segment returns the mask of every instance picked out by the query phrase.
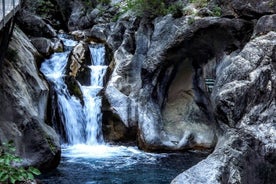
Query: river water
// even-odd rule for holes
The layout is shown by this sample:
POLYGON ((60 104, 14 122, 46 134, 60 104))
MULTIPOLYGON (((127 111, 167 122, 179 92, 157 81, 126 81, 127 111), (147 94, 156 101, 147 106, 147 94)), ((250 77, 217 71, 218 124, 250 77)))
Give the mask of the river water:
MULTIPOLYGON (((56 93, 57 108, 66 136, 67 142, 62 145, 62 158, 59 167, 53 171, 43 174, 39 178, 43 183, 48 184, 108 184, 112 183, 117 184, 125 183, 136 184, 156 184, 169 183, 178 174, 194 165, 206 157, 206 154, 198 152, 172 153, 162 153, 158 154, 148 153, 141 151, 135 147, 119 146, 110 145, 103 141, 101 126, 102 117, 101 108, 102 98, 98 94, 103 88, 103 80, 107 68, 104 57, 105 55, 105 47, 101 44, 91 44, 89 47, 93 63, 89 68, 91 72, 90 85, 83 86, 79 84, 84 97, 84 106, 76 97, 71 96, 64 81, 66 65, 70 51, 77 43, 77 42, 60 35, 67 49, 62 53, 56 53, 42 63, 40 70, 45 76, 56 93)), ((55 128, 55 121, 53 123, 55 128)))

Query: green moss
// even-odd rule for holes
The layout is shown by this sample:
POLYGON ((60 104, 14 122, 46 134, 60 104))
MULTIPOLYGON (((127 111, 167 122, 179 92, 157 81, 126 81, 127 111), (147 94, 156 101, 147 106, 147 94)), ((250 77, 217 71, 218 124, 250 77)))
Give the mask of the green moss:
POLYGON ((72 76, 66 76, 65 78, 65 82, 67 86, 68 90, 71 96, 72 95, 73 95, 80 100, 81 104, 84 105, 83 96, 83 94, 78 83, 74 77, 72 76))
POLYGON ((57 151, 56 148, 55 144, 53 143, 51 138, 47 136, 46 135, 46 140, 49 146, 51 151, 54 153, 57 151))

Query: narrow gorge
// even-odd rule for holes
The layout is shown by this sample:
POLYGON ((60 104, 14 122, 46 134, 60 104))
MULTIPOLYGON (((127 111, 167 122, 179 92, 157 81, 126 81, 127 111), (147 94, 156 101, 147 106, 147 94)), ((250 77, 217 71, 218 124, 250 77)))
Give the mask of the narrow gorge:
POLYGON ((0 144, 13 140, 18 155, 23 158, 23 166, 35 166, 42 172, 37 181, 44 183, 168 183, 176 184, 205 183, 230 183, 271 184, 276 181, 276 71, 276 2, 272 0, 233 0, 229 1, 215 0, 180 0, 126 1, 122 0, 102 1, 74 0, 66 2, 59 0, 24 0, 22 8, 16 17, 16 23, 0 73, 0 144))

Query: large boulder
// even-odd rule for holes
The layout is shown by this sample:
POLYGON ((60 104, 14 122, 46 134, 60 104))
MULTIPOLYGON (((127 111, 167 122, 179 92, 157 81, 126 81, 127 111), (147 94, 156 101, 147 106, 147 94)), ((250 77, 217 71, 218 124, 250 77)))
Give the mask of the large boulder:
POLYGON ((93 64, 92 58, 91 60, 91 55, 90 51, 89 46, 87 43, 83 42, 79 42, 73 49, 70 54, 68 60, 66 68, 66 74, 75 78, 83 85, 90 85, 91 81, 90 80, 91 69, 87 66, 89 66, 93 64))
POLYGON ((63 46, 62 42, 58 39, 57 38, 51 39, 41 37, 37 37, 35 38, 31 38, 31 42, 41 55, 42 54, 44 57, 48 57, 55 52, 62 52, 63 50, 63 46))
POLYGON ((37 51, 29 41, 25 34, 17 28, 15 28, 12 39, 10 43, 8 53, 3 66, 1 69, 0 84, 0 101, 1 105, 0 110, 0 142, 6 142, 13 140, 15 144, 17 153, 24 159, 24 165, 34 165, 43 171, 55 168, 59 163, 61 154, 61 150, 58 136, 52 128, 46 124, 47 119, 46 115, 48 96, 48 84, 39 76, 36 64, 36 59, 39 55, 37 51))
POLYGON ((88 67, 93 63, 91 59, 91 55, 89 47, 87 43, 81 41, 76 45, 70 53, 68 59, 65 71, 66 76, 64 78, 66 84, 68 88, 70 94, 75 96, 76 97, 80 100, 81 104, 84 104, 82 90, 81 92, 80 85, 84 85, 88 86, 91 85, 91 69, 88 67))
POLYGON ((272 14, 274 15, 266 15, 262 17, 257 21, 254 31, 254 36, 265 34, 269 32, 270 31, 276 31, 276 14, 272 14))
MULTIPOLYGON (((142 20, 139 25, 136 20, 126 25, 123 20, 115 25, 109 26, 113 30, 123 30, 123 36, 119 36, 117 42, 122 44, 116 49, 117 45, 112 47, 116 50, 114 54, 114 67, 112 75, 107 86, 105 94, 114 115, 114 122, 121 121, 127 129, 138 127, 137 135, 140 147, 146 150, 158 150, 163 149, 174 150, 178 150, 190 148, 212 148, 215 144, 219 135, 219 130, 214 115, 212 105, 210 102, 209 95, 205 89, 204 80, 205 75, 203 66, 212 58, 220 58, 224 52, 230 52, 242 47, 249 38, 252 32, 252 23, 239 19, 234 20, 209 17, 205 18, 193 17, 182 17, 177 19, 170 15, 164 17, 155 19, 151 24, 142 20), (195 21, 191 24, 189 21, 191 18, 195 21)), ((114 40, 114 33, 107 35, 107 40, 114 40)))

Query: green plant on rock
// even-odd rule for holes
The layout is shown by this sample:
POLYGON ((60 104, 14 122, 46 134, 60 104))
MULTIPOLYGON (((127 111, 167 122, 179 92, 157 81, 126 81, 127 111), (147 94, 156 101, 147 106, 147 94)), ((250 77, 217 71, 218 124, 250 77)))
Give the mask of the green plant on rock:
POLYGON ((189 17, 188 20, 188 25, 190 25, 194 24, 195 20, 195 18, 193 17, 189 17))
POLYGON ((33 167, 28 167, 27 169, 21 166, 17 166, 22 162, 22 159, 15 154, 16 149, 15 148, 12 141, 11 141, 7 143, 3 143, 0 147, 0 183, 4 184, 8 184, 12 183, 13 184, 17 182, 32 181, 34 180, 34 175, 39 175, 40 173, 41 172, 37 169, 33 167))
POLYGON ((175 3, 169 5, 167 9, 166 14, 169 14, 182 16, 184 11, 184 6, 182 2, 179 1, 175 3))
POLYGON ((209 1, 210 0, 189 0, 189 2, 194 4, 197 8, 203 8, 207 6, 209 1))
POLYGON ((131 9, 136 15, 142 17, 153 18, 157 16, 164 15, 166 14, 166 8, 164 0, 150 0, 152 1, 146 0, 128 0, 126 5, 127 9, 131 9))
POLYGON ((178 14, 182 13, 183 7, 183 3, 180 1, 172 3, 171 2, 170 4, 168 0, 126 0, 123 6, 122 7, 122 11, 119 13, 122 14, 130 10, 130 11, 134 12, 135 15, 139 17, 147 18, 151 19, 159 16, 163 16, 169 14, 178 14))
POLYGON ((270 0, 269 3, 269 5, 271 8, 276 6, 276 0, 270 0))
POLYGON ((222 13, 222 9, 218 6, 214 6, 216 7, 213 7, 212 12, 213 12, 213 16, 215 16, 220 17, 222 13))
POLYGON ((98 0, 98 3, 105 5, 106 5, 110 4, 111 0, 98 0))

